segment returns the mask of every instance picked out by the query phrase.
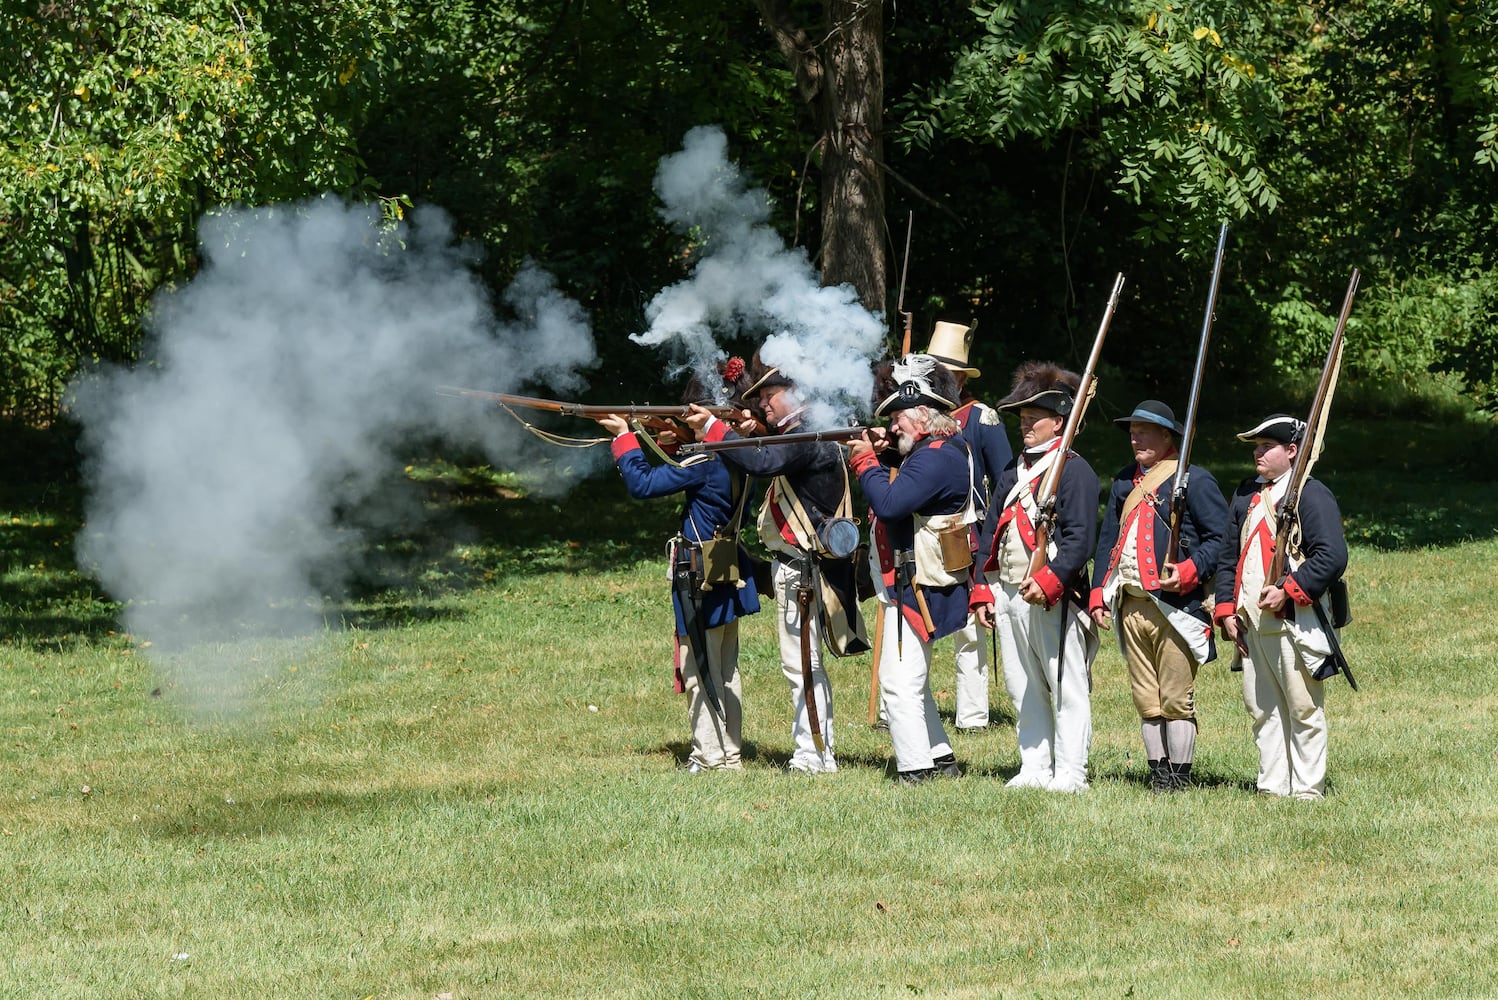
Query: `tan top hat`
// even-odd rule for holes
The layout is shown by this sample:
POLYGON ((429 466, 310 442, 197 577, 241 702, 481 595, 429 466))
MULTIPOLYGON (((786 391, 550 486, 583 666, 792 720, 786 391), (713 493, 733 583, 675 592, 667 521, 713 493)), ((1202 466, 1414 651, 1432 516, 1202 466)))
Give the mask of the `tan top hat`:
POLYGON ((936 322, 934 327, 930 342, 926 353, 953 371, 965 373, 969 378, 976 378, 981 374, 979 370, 968 366, 969 351, 975 327, 946 322, 936 322))

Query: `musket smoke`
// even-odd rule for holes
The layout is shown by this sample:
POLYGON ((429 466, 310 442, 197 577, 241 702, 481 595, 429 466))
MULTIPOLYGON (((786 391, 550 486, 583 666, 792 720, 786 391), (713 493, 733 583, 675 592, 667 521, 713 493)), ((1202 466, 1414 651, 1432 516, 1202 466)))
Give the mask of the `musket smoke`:
POLYGON ((884 320, 861 306, 851 286, 822 287, 803 249, 788 249, 769 223, 768 195, 761 189, 749 189, 736 166, 727 159, 725 134, 716 127, 697 127, 686 133, 682 151, 663 157, 655 177, 655 191, 663 203, 662 216, 678 231, 695 234, 704 244, 688 278, 657 293, 647 307, 648 330, 631 338, 644 345, 678 345, 694 369, 703 370, 725 355, 717 339, 743 332, 762 338, 761 359, 780 368, 797 382, 811 427, 833 427, 867 411, 872 385, 872 363, 883 352, 884 320))
POLYGON ((346 581, 362 539, 359 527, 410 515, 416 504, 401 501, 403 447, 416 440, 443 440, 485 453, 496 466, 516 469, 540 452, 515 425, 468 403, 437 396, 435 385, 460 381, 508 391, 537 378, 563 390, 579 386, 578 371, 596 360, 591 330, 580 307, 560 294, 548 276, 527 266, 504 296, 517 320, 499 321, 473 268, 473 250, 456 242, 442 212, 425 208, 395 231, 381 225, 378 210, 324 199, 297 206, 226 212, 205 219, 200 229, 204 265, 190 283, 152 303, 150 363, 98 371, 72 386, 71 409, 83 426, 88 498, 79 559, 125 607, 127 627, 165 649, 271 627, 283 634, 318 630, 323 624, 323 597, 346 581))

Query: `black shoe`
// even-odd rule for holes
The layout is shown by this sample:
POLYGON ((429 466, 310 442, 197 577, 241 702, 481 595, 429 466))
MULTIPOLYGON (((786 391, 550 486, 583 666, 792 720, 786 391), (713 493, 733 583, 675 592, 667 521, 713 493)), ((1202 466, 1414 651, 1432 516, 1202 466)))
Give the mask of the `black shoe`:
POLYGON ((889 725, 887 720, 880 719, 871 727, 876 731, 885 733, 889 733, 889 725))
POLYGON ((1152 792, 1159 794, 1167 793, 1175 790, 1174 782, 1170 767, 1169 761, 1165 759, 1147 761, 1150 773, 1149 786, 1152 792))
POLYGON ((952 778, 960 778, 962 773, 954 755, 950 754, 933 760, 933 769, 941 776, 952 778))
POLYGON ((1172 791, 1185 791, 1195 786, 1190 777, 1192 765, 1193 764, 1189 761, 1184 763, 1168 763, 1172 785, 1172 791))
POLYGON ((938 777, 941 772, 935 768, 928 768, 911 771, 898 772, 895 781, 903 785, 915 785, 925 783, 938 777))
POLYGON ((962 735, 974 735, 986 733, 990 727, 986 726, 972 726, 964 727, 960 726, 954 727, 957 734, 962 735))

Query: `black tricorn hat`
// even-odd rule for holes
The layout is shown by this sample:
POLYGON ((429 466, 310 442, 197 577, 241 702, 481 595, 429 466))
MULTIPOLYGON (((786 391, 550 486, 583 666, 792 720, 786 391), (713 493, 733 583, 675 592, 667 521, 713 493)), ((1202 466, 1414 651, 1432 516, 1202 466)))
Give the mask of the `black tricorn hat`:
POLYGON ((764 365, 757 351, 750 362, 748 377, 749 383, 742 393, 744 399, 751 400, 768 388, 794 386, 794 381, 782 373, 778 367, 764 365))
POLYGON ((1020 409, 1028 407, 1048 410, 1064 417, 1070 414, 1081 379, 1079 375, 1049 362, 1026 362, 1015 371, 1012 391, 995 405, 997 409, 1016 412, 1020 409))
POLYGON ((1303 421, 1287 414, 1278 413, 1271 415, 1252 428, 1237 435, 1238 439, 1251 442, 1257 438, 1266 438, 1286 444, 1300 444, 1307 426, 1303 421))
POLYGON ((1175 420, 1173 410, 1166 404, 1157 400, 1144 400, 1137 405, 1132 413, 1123 417, 1116 418, 1114 422, 1127 428, 1130 423, 1137 422, 1149 423, 1164 427, 1179 435, 1184 433, 1184 427, 1175 420))
POLYGON ((926 354, 911 354, 897 361, 883 361, 875 371, 875 388, 872 400, 876 417, 888 416, 898 411, 923 405, 945 412, 957 407, 960 394, 954 374, 934 356, 926 354))

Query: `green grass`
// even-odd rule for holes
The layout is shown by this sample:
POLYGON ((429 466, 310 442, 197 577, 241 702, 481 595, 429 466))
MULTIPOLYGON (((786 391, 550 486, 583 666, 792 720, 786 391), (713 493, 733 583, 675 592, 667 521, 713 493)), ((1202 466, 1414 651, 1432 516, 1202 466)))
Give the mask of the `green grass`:
MULTIPOLYGON (((833 663, 840 774, 815 780, 785 774, 790 707, 767 614, 746 623, 743 655, 749 764, 743 774, 684 774, 685 703, 669 692, 668 613, 657 550, 675 505, 630 503, 610 478, 557 500, 527 501, 504 480, 436 465, 417 470, 435 518, 428 530, 380 542, 382 574, 329 605, 327 632, 308 641, 264 639, 169 654, 119 630, 117 610, 70 566, 79 508, 66 475, 0 487, 4 572, 0 579, 0 849, 9 877, 0 896, 0 997, 850 996, 1034 997, 1495 996, 1492 944, 1497 908, 1498 621, 1489 578, 1498 559, 1498 504, 1480 467, 1464 468, 1451 430, 1399 424, 1346 437, 1325 461, 1349 522, 1356 623, 1343 635, 1364 690, 1329 687, 1332 795, 1320 804, 1262 800, 1252 794, 1256 758, 1235 676, 1214 664, 1200 678, 1199 789, 1164 799, 1149 794, 1122 661, 1106 642, 1096 670, 1093 789, 1074 798, 1002 789, 1018 763, 1001 683, 995 685, 996 730, 956 742, 964 779, 907 789, 887 780, 888 739, 865 726, 868 656, 833 663), (1392 481, 1370 467, 1396 453, 1412 463, 1392 481), (1421 496, 1461 517, 1425 518, 1421 496)), ((1232 446, 1201 452, 1228 485, 1242 476, 1245 454, 1232 446)), ((942 710, 952 710, 950 656, 944 645, 934 675, 942 710)), ((1121 443, 1097 434, 1094 454, 1121 443)))

